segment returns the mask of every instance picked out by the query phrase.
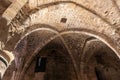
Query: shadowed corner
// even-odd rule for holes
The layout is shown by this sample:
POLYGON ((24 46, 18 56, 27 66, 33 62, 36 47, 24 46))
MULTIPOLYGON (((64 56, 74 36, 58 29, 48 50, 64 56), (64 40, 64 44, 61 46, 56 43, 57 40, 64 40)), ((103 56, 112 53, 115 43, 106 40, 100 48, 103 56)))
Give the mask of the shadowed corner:
POLYGON ((0 42, 1 40, 4 44, 7 40, 8 34, 9 26, 7 26, 7 20, 4 18, 0 17, 0 42))

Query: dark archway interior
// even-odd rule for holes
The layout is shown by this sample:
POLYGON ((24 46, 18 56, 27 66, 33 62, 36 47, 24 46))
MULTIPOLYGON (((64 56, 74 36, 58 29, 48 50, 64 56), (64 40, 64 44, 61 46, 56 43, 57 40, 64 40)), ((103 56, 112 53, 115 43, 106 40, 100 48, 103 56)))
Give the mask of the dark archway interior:
POLYGON ((57 38, 52 41, 45 46, 38 54, 31 63, 31 64, 27 70, 26 69, 26 73, 24 76, 24 80, 32 80, 36 79, 45 80, 79 80, 78 76, 79 76, 81 80, 119 80, 120 78, 120 73, 119 75, 120 69, 120 64, 118 64, 120 61, 118 57, 116 55, 109 47, 99 40, 95 38, 86 35, 80 34, 65 34, 67 35, 63 35, 64 41, 65 39, 65 44, 64 43, 60 38, 57 38), (41 70, 35 71, 36 67, 36 65, 39 69, 41 66, 44 67, 42 71, 41 70), (66 46, 64 46, 67 45, 67 49, 66 46), (40 65, 39 67, 38 65, 41 64, 40 65), (77 72, 76 70, 77 67, 77 72), (68 49, 69 47, 69 51, 68 49))

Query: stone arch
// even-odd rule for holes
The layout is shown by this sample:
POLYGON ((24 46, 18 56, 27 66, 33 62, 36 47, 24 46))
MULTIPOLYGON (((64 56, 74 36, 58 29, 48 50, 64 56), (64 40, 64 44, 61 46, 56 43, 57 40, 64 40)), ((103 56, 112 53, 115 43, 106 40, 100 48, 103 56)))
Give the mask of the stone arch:
MULTIPOLYGON (((23 23, 27 21, 27 19, 31 16, 35 17, 33 16, 38 12, 40 12, 42 14, 44 13, 45 9, 49 9, 50 7, 50 11, 46 13, 49 15, 55 15, 51 13, 53 12, 51 11, 56 11, 52 13, 57 13, 57 15, 46 18, 47 19, 44 18, 46 15, 39 16, 41 21, 38 21, 38 23, 48 24, 55 28, 56 31, 55 36, 51 37, 48 41, 40 45, 44 45, 48 43, 55 38, 60 37, 61 37, 61 35, 69 34, 69 31, 77 33, 80 31, 84 34, 87 34, 95 37, 99 39, 109 46, 117 55, 120 59, 119 52, 120 54, 120 35, 119 20, 120 22, 119 16, 120 18, 119 10, 118 6, 117 1, 111 0, 107 0, 105 1, 103 0, 105 4, 102 4, 102 0, 100 1, 93 0, 93 2, 89 2, 89 0, 87 4, 84 4, 84 0, 80 1, 81 0, 77 0, 67 1, 69 0, 49 1, 41 0, 41 2, 36 4, 39 5, 34 8, 36 9, 30 10, 30 13, 31 14, 26 15, 24 10, 23 9, 24 7, 25 6, 29 4, 25 3, 31 0, 17 0, 12 3, 12 4, 4 13, 2 16, 3 17, 6 19, 8 24, 10 23, 10 28, 12 25, 12 28, 16 27, 17 30, 15 32, 13 31, 9 33, 13 33, 14 37, 14 38, 12 39, 16 39, 16 42, 13 42, 11 46, 12 38, 9 45, 9 41, 8 40, 8 44, 2 43, 5 44, 5 50, 12 51, 14 46, 19 39, 24 42, 24 44, 21 45, 22 48, 24 45, 28 45, 26 41, 25 43, 23 39, 24 38, 20 39, 21 37, 22 32, 24 33, 24 30, 25 30, 32 25, 34 26, 34 23, 30 22, 31 25, 27 25, 23 23), (66 10, 61 10, 62 8, 59 9, 58 7, 60 7, 59 4, 64 8, 67 4, 66 10), (16 37, 15 33, 20 33, 19 36, 19 38, 16 37), (66 15, 62 16, 59 17, 60 14, 64 14, 66 15), (17 25, 16 26, 16 22, 21 23, 17 25), (11 14, 11 12, 13 9, 13 14, 11 14), (69 19, 65 16, 68 15, 69 19), (17 20, 19 16, 20 20, 17 20), (71 10, 70 11, 66 12, 67 10, 71 10), (110 3, 110 5, 106 5, 109 3, 110 3), (57 20, 60 18, 62 20, 57 20), (23 32, 21 28, 24 28, 23 30, 23 32), (20 12, 23 10, 23 12, 24 13, 20 12), (11 47, 11 49, 8 48, 11 47), (103 8, 106 7, 105 9, 103 8), (70 13, 72 14, 67 14, 70 13), (22 13, 22 16, 19 15, 21 15, 22 13), (57 10, 58 8, 58 12, 57 10), (29 15, 29 17, 27 16, 29 15), (45 21, 43 20, 45 19, 45 21), (99 4, 96 4, 97 3, 99 4), (104 12, 101 12, 102 11, 104 12), (78 14, 75 14, 76 13, 78 14), (76 18, 77 17, 79 18, 76 18), (58 26, 59 25, 61 26, 58 26)), ((8 36, 5 36, 6 40, 9 37, 13 37, 12 35, 8 36)), ((21 56, 21 61, 25 61, 24 60, 23 58, 26 56, 21 56)), ((28 35, 25 39, 27 39, 28 35)), ((64 39, 60 39, 63 40, 64 43, 64 39)), ((31 45, 35 45, 37 44, 33 44, 31 45)), ((7 25, 3 26, 6 27, 7 25)), ((49 28, 52 30, 54 29, 49 28)), ((25 12, 27 13, 29 13, 29 12, 25 12)), ((6 30, 8 28, 7 26, 6 30)), ((36 20, 38 19, 37 17, 36 20)), ((30 19, 33 20, 35 19, 30 19)), ((39 0, 35 0, 37 1, 39 0)))
MULTIPOLYGON (((46 8, 50 8, 48 7, 58 5, 64 3, 66 4, 64 5, 68 4, 72 4, 73 6, 77 6, 75 5, 79 6, 80 10, 78 11, 82 10, 86 12, 84 13, 94 16, 96 21, 94 21, 94 19, 91 26, 86 24, 83 24, 85 25, 82 24, 86 22, 80 23, 82 22, 77 22, 81 24, 78 24, 82 26, 80 28, 93 30, 96 31, 97 31, 110 37, 114 40, 114 44, 118 46, 117 48, 119 49, 119 36, 120 38, 118 28, 120 27, 116 26, 115 26, 108 21, 95 11, 86 7, 87 6, 83 6, 82 3, 81 5, 79 1, 74 1, 74 0, 72 1, 54 1, 49 3, 43 4, 42 3, 40 9, 38 9, 34 12, 34 10, 30 11, 34 13, 31 13, 30 12, 29 17, 25 16, 25 18, 21 21, 25 21, 26 23, 26 21, 30 16, 30 15, 35 13, 36 12, 41 11, 41 13, 43 12, 44 14, 44 9, 46 8), (101 24, 97 24, 97 25, 93 23, 97 23, 95 22, 98 21, 102 22, 101 23, 101 24), (102 23, 104 25, 101 25, 102 23), (99 29, 100 27, 102 29, 99 29), (99 28, 98 27, 99 25, 99 28)), ((22 26, 26 27, 29 27, 29 25, 27 26, 24 24, 20 24, 19 27, 24 27, 22 26)), ((53 24, 46 22, 45 23, 52 25, 50 26, 55 26, 58 24, 53 24)), ((65 26, 63 24, 64 28, 63 31, 65 28, 66 27, 68 28, 72 26, 65 26)), ((73 25, 73 24, 71 25, 77 27, 77 28, 79 27, 77 23, 77 25, 73 25)), ((39 23, 43 23, 41 20, 39 23)), ((16 21, 16 18, 13 19, 16 21)), ((35 24, 31 24, 30 26, 33 25, 35 24)), ((53 8, 52 8, 53 10, 55 9, 53 8)), ((76 10, 78 9, 76 8, 75 8, 76 10)), ((52 20, 53 22, 55 21, 53 20, 52 20)), ((83 15, 85 14, 80 14, 83 15)), ((88 18, 90 17, 85 17, 88 18)), ((14 21, 13 22, 14 24, 14 21)))
MULTIPOLYGON (((61 27, 59 31, 59 29, 60 28, 56 27, 55 26, 59 25, 61 25, 62 24, 56 23, 58 24, 53 23, 49 23, 50 21, 49 22, 47 21, 43 22, 45 21, 42 22, 41 20, 39 23, 43 23, 47 24, 46 23, 52 26, 54 26, 54 27, 52 28, 56 29, 59 33, 60 32, 67 30, 66 31, 69 29, 71 30, 73 29, 78 30, 76 29, 81 30, 82 30, 82 29, 94 34, 101 35, 99 36, 104 36, 104 39, 105 37, 108 42, 107 38, 109 38, 110 42, 109 40, 109 43, 113 43, 114 44, 110 44, 115 47, 116 47, 117 52, 119 52, 120 47, 119 49, 119 36, 120 38, 119 33, 117 28, 119 27, 113 25, 105 20, 103 20, 105 19, 101 17, 97 14, 93 12, 95 11, 91 12, 88 11, 91 11, 81 6, 78 7, 82 9, 82 7, 84 11, 84 8, 86 13, 90 13, 91 14, 92 12, 92 16, 96 17, 96 21, 94 22, 95 21, 91 22, 94 23, 98 20, 102 23, 100 24, 104 24, 105 26, 98 24, 90 25, 90 26, 86 24, 82 25, 80 24, 83 24, 78 21, 79 25, 77 24, 71 26, 67 25, 69 26, 64 25, 66 26, 62 25, 62 26, 63 27, 59 26, 61 27)), ((57 5, 65 2, 65 4, 72 3, 73 5, 77 4, 76 5, 78 4, 70 1, 69 3, 69 1, 65 1, 61 2, 60 0, 61 3, 58 2, 60 1, 56 2, 55 1, 55 5, 57 5)), ((44 6, 46 7, 43 7, 42 11, 43 10, 44 13, 44 8, 48 7, 49 6, 44 6)), ((41 11, 42 12, 40 8, 39 10, 35 11, 37 12, 41 11)), ((46 4, 47 5, 51 4, 50 5, 50 6, 53 4, 52 3, 46 4)), ((51 18, 49 19, 52 19, 53 22, 56 20, 51 18)), ((30 25, 34 26, 34 24, 32 24, 30 25)), ((25 27, 29 27, 29 25, 28 25, 25 27)), ((42 21, 42 17, 40 17, 41 19, 42 21)), ((31 14, 34 15, 34 13, 31 14)), ((22 26, 24 26, 23 24, 22 26)), ((54 8, 53 9, 54 11, 54 8)), ((26 20, 27 22, 27 19, 26 20)))
POLYGON ((109 74, 110 76, 109 70, 112 70, 113 68, 113 72, 116 71, 115 73, 115 74, 112 74, 116 77, 118 77, 120 76, 116 74, 117 73, 119 73, 119 57, 118 59, 116 55, 114 55, 114 51, 111 50, 107 45, 103 43, 99 40, 97 39, 93 39, 86 42, 88 43, 85 46, 84 51, 81 57, 81 75, 83 80, 86 80, 86 77, 92 78, 93 76, 97 75, 97 79, 103 80, 105 79, 107 80, 112 78, 113 77, 108 77, 109 74), (90 74, 94 73, 92 74, 95 74, 91 76, 90 74), (92 67, 90 66, 91 64, 92 66, 92 67), (99 71, 99 75, 98 73, 99 71))
MULTIPOLYGON (((52 29, 46 28, 39 28, 37 29, 32 31, 25 36, 19 41, 18 45, 16 45, 16 50, 17 48, 17 46, 23 42, 24 40, 25 39, 30 35, 37 33, 37 34, 43 30, 45 34, 45 30, 46 31, 48 32, 46 33, 51 32, 55 34, 53 35, 48 38, 45 38, 47 39, 43 41, 46 41, 41 43, 43 44, 37 44, 37 47, 33 47, 36 48, 30 53, 33 53, 29 55, 32 55, 27 57, 28 58, 24 65, 21 69, 18 69, 21 71, 19 75, 22 75, 20 76, 24 75, 25 71, 31 62, 34 57, 36 56, 38 51, 47 44, 53 40, 58 37, 63 41, 64 45, 66 45, 66 49, 67 49, 70 55, 71 55, 71 52, 69 52, 69 49, 65 43, 63 37, 62 39, 62 35, 73 33, 77 33, 78 34, 82 33, 88 35, 89 35, 96 38, 100 40, 112 49, 116 54, 114 55, 117 55, 119 58, 119 55, 117 51, 114 47, 110 46, 113 45, 106 40, 107 39, 109 38, 103 35, 97 35, 92 33, 92 30, 91 32, 86 30, 81 29, 83 30, 72 30, 71 32, 71 30, 60 32, 60 33, 52 29)), ((78 68, 76 67, 76 63, 73 57, 71 56, 74 66, 76 70, 77 74, 80 74, 78 72, 78 68)), ((19 52, 16 52, 15 50, 16 60, 18 58, 19 59, 21 57, 25 58, 25 56, 23 55, 19 57, 17 56, 19 56, 19 52)), ((16 78, 16 79, 20 79, 18 78, 20 77, 16 78)), ((38 38, 37 36, 36 40, 38 38)), ((77 78, 80 79, 80 77, 77 78)), ((24 45, 21 47, 22 48, 24 45)), ((45 35, 44 37, 46 37, 45 35)))

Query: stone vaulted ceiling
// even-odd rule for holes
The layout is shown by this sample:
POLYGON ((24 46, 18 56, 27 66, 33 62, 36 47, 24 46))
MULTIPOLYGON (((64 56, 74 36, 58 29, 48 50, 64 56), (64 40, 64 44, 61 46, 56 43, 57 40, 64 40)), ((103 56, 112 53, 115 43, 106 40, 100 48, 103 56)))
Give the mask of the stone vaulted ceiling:
POLYGON ((38 79, 43 80, 119 80, 120 78, 120 20, 120 0, 0 0, 0 75, 3 80, 34 80, 38 79), (47 57, 47 61, 46 72, 42 73, 35 73, 34 70, 36 62, 36 57, 47 57))

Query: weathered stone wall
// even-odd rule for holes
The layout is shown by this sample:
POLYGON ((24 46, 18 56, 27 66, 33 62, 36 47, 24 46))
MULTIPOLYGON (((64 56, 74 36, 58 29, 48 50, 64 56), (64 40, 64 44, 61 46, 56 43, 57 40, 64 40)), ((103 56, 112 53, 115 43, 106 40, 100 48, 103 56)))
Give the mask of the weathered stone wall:
MULTIPOLYGON (((72 55, 71 54, 72 61, 73 59, 74 66, 79 65, 80 56, 82 56, 81 53, 83 53, 87 41, 96 38, 100 40, 113 50, 119 59, 120 57, 120 1, 118 0, 21 0, 9 1, 5 0, 0 3, 0 50, 0 56, 4 57, 8 64, 13 60, 13 56, 12 53, 15 54, 15 60, 16 64, 15 67, 20 70, 16 70, 15 75, 15 80, 19 80, 18 79, 20 76, 24 72, 32 60, 32 59, 37 53, 37 51, 41 49, 50 42, 55 39, 59 37, 59 38, 65 46, 68 51, 70 54, 75 53, 77 53, 72 55), (21 74, 19 74, 19 71, 22 72, 21 74), (85 34, 83 35, 78 35, 80 34, 85 34), (15 51, 18 50, 17 52, 15 51)), ((4 74, 5 69, 0 68, 2 72, 4 74)), ((79 68, 76 68, 77 74, 79 74, 79 68)), ((95 47, 99 48, 99 45, 95 47)), ((119 61, 117 61, 117 64, 119 64, 119 61)), ((86 57, 87 56, 83 56, 83 58, 86 57)), ((98 43, 93 44, 94 45, 98 43)), ((91 45, 90 48, 92 48, 91 45)))
MULTIPOLYGON (((10 36, 6 38, 8 39, 8 40, 6 48, 7 49, 11 48, 8 46, 11 45, 12 49, 9 50, 11 50, 13 49, 16 43, 20 38, 22 34, 26 30, 28 30, 28 27, 33 25, 36 24, 45 24, 50 25, 54 28, 60 31, 67 29, 66 28, 71 29, 69 28, 85 29, 95 31, 93 33, 97 35, 100 34, 100 37, 105 38, 109 37, 110 38, 109 40, 105 39, 105 40, 110 46, 114 46, 116 52, 120 52, 116 49, 119 47, 119 30, 118 32, 119 24, 119 20, 120 22, 119 15, 119 9, 118 7, 119 3, 117 0, 116 2, 111 0, 101 1, 103 0, 97 1, 98 0, 90 1, 79 0, 67 1, 46 1, 47 0, 43 1, 35 0, 37 1, 28 1, 28 5, 27 3, 20 11, 21 8, 17 8, 19 11, 13 12, 18 16, 11 18, 10 17, 14 14, 10 15, 9 12, 13 10, 6 10, 6 12, 8 13, 3 14, 3 18, 4 16, 8 21, 8 17, 10 22, 11 19, 13 21, 10 23, 10 27, 8 35, 10 36), (60 22, 62 18, 67 18, 66 23, 62 22, 60 22), (12 42, 13 38, 15 40, 13 44, 12 42), (97 33, 99 34, 95 33, 95 32, 99 32, 97 33), (114 44, 111 43, 114 42, 114 44), (4 15, 6 14, 6 16, 4 15), (58 27, 59 25, 59 29, 58 27), (103 35, 104 33, 104 37, 103 35), (117 48, 116 46, 117 44, 117 48), (46 15, 48 16, 45 16, 46 15)), ((17 7, 17 4, 16 5, 14 4, 15 2, 13 2, 15 8, 16 7, 17 7)), ((25 2, 24 1, 21 5, 25 4, 25 2)), ((12 6, 10 9, 14 9, 12 6)), ((22 2, 22 0, 20 1, 22 2)), ((17 0, 16 2, 17 3, 17 0)))

